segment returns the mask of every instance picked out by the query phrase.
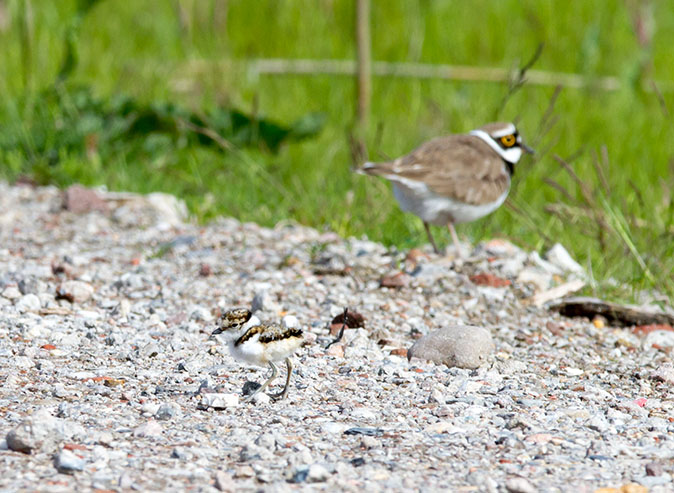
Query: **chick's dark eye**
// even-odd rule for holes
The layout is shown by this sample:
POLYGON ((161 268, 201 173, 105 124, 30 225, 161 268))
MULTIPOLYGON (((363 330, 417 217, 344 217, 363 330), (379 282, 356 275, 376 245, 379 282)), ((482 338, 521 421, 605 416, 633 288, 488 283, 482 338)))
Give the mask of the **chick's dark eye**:
POLYGON ((500 138, 501 143, 506 147, 511 147, 515 144, 516 140, 516 138, 514 134, 509 134, 511 135, 507 135, 500 138))

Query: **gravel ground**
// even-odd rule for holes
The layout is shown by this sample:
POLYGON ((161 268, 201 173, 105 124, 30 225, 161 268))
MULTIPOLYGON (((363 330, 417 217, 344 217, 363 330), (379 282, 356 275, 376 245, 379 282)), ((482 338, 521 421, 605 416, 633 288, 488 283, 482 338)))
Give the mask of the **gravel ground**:
POLYGON ((0 458, 2 491, 184 491, 467 491, 502 492, 591 491, 673 492, 674 372, 670 360, 674 331, 606 328, 599 320, 566 319, 530 303, 530 296, 571 278, 574 265, 545 260, 498 239, 478 246, 464 263, 418 251, 400 252, 366 240, 346 239, 288 223, 269 229, 224 218, 202 227, 184 221, 181 205, 169 196, 79 192, 63 209, 61 192, 53 188, 13 187, 0 182, 0 458), (208 340, 219 310, 235 306, 254 307, 262 320, 277 321, 285 314, 297 316, 307 340, 295 357, 297 368, 287 400, 272 402, 264 395, 249 403, 238 400, 246 381, 263 382, 269 371, 233 361, 223 346, 208 340), (463 369, 406 357, 407 349, 428 332, 459 324, 478 325, 490 332, 495 346, 479 369, 463 369), (364 328, 347 328, 341 341, 325 349, 332 339, 330 321, 346 308, 364 315, 364 328))

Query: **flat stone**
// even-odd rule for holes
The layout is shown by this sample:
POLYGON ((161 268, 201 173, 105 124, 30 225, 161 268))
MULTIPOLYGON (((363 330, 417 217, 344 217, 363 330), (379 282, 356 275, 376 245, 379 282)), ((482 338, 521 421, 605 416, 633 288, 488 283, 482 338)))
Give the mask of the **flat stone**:
POLYGON ((64 448, 55 456, 54 465, 60 473, 73 474, 78 471, 83 471, 86 463, 85 460, 79 457, 73 452, 64 448))
POLYGON ((443 328, 432 332, 418 340, 408 351, 408 360, 415 358, 432 361, 438 364, 444 364, 450 367, 468 368, 470 369, 477 368, 482 365, 494 350, 494 346, 490 332, 486 329, 481 327, 456 325, 443 328))
POLYGON ((66 189, 63 195, 63 207, 67 210, 76 214, 80 214, 93 211, 108 212, 108 207, 106 203, 96 191, 85 187, 79 184, 75 184, 66 189))
POLYGON ((202 399, 199 406, 203 408, 224 409, 239 406, 239 395, 232 393, 206 393, 202 395, 202 399))
POLYGON ((507 481, 505 486, 507 491, 510 493, 536 493, 536 489, 526 478, 518 477, 516 478, 512 478, 507 481))

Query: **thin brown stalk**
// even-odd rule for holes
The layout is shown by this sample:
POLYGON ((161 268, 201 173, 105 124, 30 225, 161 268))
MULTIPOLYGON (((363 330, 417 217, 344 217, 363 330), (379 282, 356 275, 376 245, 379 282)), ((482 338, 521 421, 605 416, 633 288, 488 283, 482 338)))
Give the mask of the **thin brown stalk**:
POLYGON ((557 85, 548 103, 548 105, 540 120, 538 127, 538 133, 532 143, 534 146, 543 139, 546 134, 551 131, 558 120, 554 115, 555 106, 562 89, 562 85, 557 85))
POLYGON ((543 178, 543 182, 556 190, 562 194, 567 200, 572 203, 576 201, 566 189, 561 184, 550 178, 543 178))
POLYGON ((596 209, 596 204, 592 192, 585 183, 575 172, 571 166, 562 158, 558 155, 554 154, 554 159, 558 161, 567 172, 571 178, 575 181, 581 191, 581 193, 586 202, 591 208, 596 209))
POLYGON ((206 127, 202 127, 182 118, 176 118, 176 122, 180 125, 194 132, 205 136, 209 138, 224 150, 232 152, 238 150, 233 144, 212 129, 206 127))
POLYGON ((660 105, 662 111, 664 115, 667 119, 672 118, 670 113, 663 95, 658 86, 657 82, 651 79, 650 83, 654 93, 660 105))
POLYGON ((594 151, 593 156, 592 162, 595 169, 596 174, 607 196, 610 196, 611 192, 611 188, 605 174, 604 169, 604 163, 608 161, 608 158, 606 146, 604 145, 601 149, 602 157, 601 161, 594 151))
POLYGON ((514 78, 509 81, 509 87, 507 92, 501 102, 497 107, 497 110, 494 116, 498 116, 504 109, 508 102, 512 97, 526 82, 526 74, 541 56, 543 50, 544 44, 540 43, 532 56, 517 72, 514 78))
POLYGON ((508 198, 505 203, 506 206, 514 212, 519 215, 527 221, 532 228, 536 230, 541 237, 549 244, 551 245, 554 243, 550 237, 542 230, 536 221, 532 219, 531 215, 526 211, 516 205, 515 204, 512 199, 508 198))
POLYGON ((631 178, 628 178, 628 183, 632 189, 635 194, 636 197, 642 211, 645 209, 645 202, 642 194, 639 188, 634 182, 631 178))

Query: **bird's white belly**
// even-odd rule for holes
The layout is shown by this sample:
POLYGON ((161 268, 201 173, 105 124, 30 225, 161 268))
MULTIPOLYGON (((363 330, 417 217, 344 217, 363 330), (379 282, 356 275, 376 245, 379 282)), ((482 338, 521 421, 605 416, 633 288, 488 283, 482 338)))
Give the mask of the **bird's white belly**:
POLYGON ((449 223, 461 223, 474 221, 489 214, 502 205, 508 194, 508 189, 493 202, 479 205, 466 204, 437 194, 432 191, 423 183, 411 180, 393 181, 393 192, 403 211, 410 212, 420 217, 425 222, 438 225, 445 225, 449 223))
POLYGON ((252 364, 263 366, 268 362, 264 358, 264 346, 257 341, 251 339, 239 345, 235 345, 233 340, 229 344, 230 354, 236 359, 252 364))
POLYGON ((300 346, 302 342, 302 338, 294 337, 274 341, 263 344, 258 340, 258 336, 251 339, 239 345, 235 345, 234 342, 230 343, 230 352, 236 359, 244 361, 251 364, 263 366, 270 361, 274 362, 283 360, 293 354, 300 346))

